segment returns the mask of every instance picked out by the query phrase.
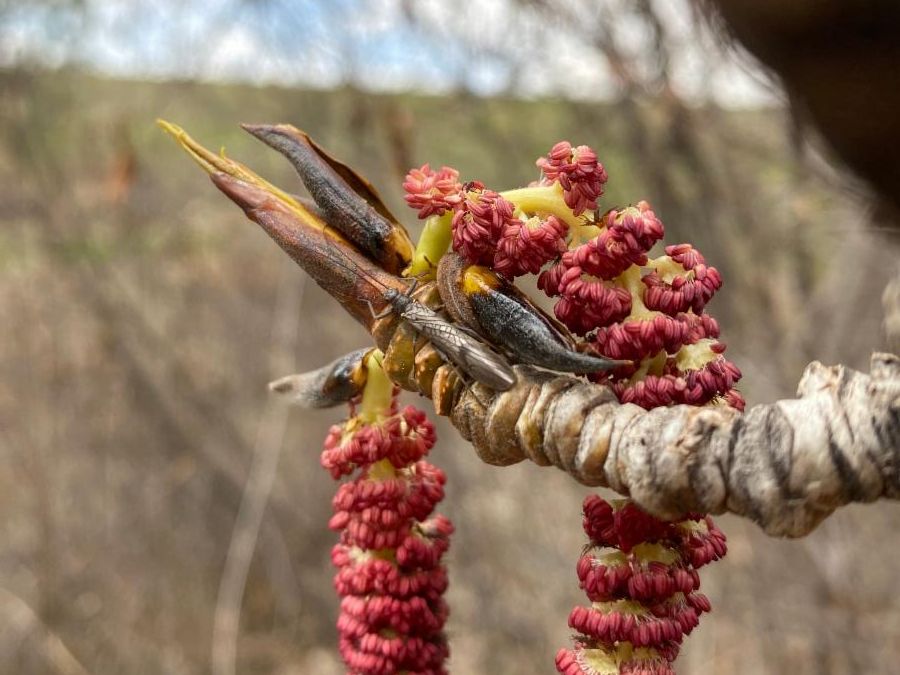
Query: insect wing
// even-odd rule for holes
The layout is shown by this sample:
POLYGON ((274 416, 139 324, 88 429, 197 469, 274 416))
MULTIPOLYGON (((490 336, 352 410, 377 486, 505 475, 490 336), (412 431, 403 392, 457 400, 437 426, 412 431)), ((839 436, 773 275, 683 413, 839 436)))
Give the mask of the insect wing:
POLYGON ((460 330, 423 305, 412 302, 402 313, 403 318, 432 342, 436 349, 465 373, 481 383, 497 391, 506 391, 516 383, 516 377, 511 367, 502 356, 494 352, 485 345, 460 330))
POLYGON ((462 334, 465 343, 460 352, 462 363, 457 365, 479 382, 496 391, 507 391, 515 385, 517 380, 514 372, 506 360, 501 356, 474 339, 462 334))

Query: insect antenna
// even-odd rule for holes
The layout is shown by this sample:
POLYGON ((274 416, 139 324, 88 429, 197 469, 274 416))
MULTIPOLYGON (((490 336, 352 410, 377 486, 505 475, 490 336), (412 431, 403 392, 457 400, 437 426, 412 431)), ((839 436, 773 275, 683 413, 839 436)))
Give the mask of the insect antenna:
POLYGON ((331 253, 336 253, 337 257, 333 255, 329 256, 331 262, 348 271, 363 278, 369 283, 380 287, 385 290, 389 290, 390 287, 363 269, 327 235, 328 225, 323 225, 322 234, 326 245, 326 249, 331 253))
MULTIPOLYGON (((363 279, 372 286, 379 288, 383 299, 387 301, 387 306, 380 311, 376 311, 370 299, 356 295, 355 299, 364 301, 373 319, 380 319, 397 310, 397 306, 390 298, 393 293, 400 295, 400 291, 387 284, 365 269, 357 262, 333 240, 329 239, 326 229, 328 225, 323 225, 322 234, 325 241, 325 250, 328 254, 328 261, 363 279)), ((410 297, 416 286, 416 279, 406 292, 402 297, 410 297)), ((354 297, 347 294, 340 294, 344 298, 354 297)))
MULTIPOLYGON (((330 258, 332 262, 352 273, 357 274, 371 284, 381 287, 384 291, 393 290, 397 290, 391 287, 368 272, 364 271, 355 261, 332 240, 330 240, 326 233, 329 225, 323 225, 322 233, 326 243, 326 247, 331 251, 337 252, 346 262, 342 262, 334 257, 330 258)), ((411 277, 412 283, 404 294, 408 297, 411 297, 419 282, 421 275, 411 277)), ((409 278, 401 279, 406 282, 409 278)))

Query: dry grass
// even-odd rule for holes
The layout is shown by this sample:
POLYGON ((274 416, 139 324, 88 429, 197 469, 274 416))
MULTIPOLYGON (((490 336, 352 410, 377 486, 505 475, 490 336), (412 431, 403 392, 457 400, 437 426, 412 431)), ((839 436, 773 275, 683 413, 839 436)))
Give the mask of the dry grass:
MULTIPOLYGON (((413 219, 399 201, 400 170, 412 163, 447 163, 500 188, 532 180, 534 158, 561 137, 596 146, 612 177, 607 204, 648 199, 667 224, 670 243, 692 240, 725 275, 727 285, 710 309, 721 320, 731 355, 746 373, 744 390, 750 402, 790 395, 802 368, 812 357, 864 368, 870 351, 882 344, 880 294, 897 261, 897 242, 868 230, 866 212, 830 178, 796 159, 779 113, 726 114, 713 110, 692 110, 676 144, 665 109, 640 102, 638 119, 614 106, 376 97, 345 90, 331 93, 100 81, 73 74, 46 75, 0 72, 0 311, 4 329, 0 334, 0 673, 189 674, 209 672, 216 595, 266 399, 265 384, 291 364, 308 369, 363 343, 365 336, 316 286, 306 286, 300 307, 279 303, 279 286, 301 283, 301 273, 224 199, 151 123, 157 115, 174 119, 210 145, 219 144, 286 188, 296 184, 286 165, 237 129, 237 121, 293 121, 371 177, 409 224, 413 219), (296 336, 273 329, 300 320, 296 336)), ((750 523, 720 519, 732 545, 728 559, 704 571, 703 584, 716 609, 686 644, 680 673, 894 673, 900 658, 900 596, 895 593, 900 509, 892 503, 841 511, 804 542, 770 541, 750 523)), ((450 554, 453 663, 455 673, 549 673, 554 654, 569 639, 564 617, 579 599, 573 565, 582 543, 579 509, 585 490, 554 471, 524 465, 503 469, 482 466, 443 420, 434 459, 451 479, 444 510, 459 526, 450 554)), ((326 427, 342 414, 291 412, 281 460, 249 573, 239 630, 237 673, 338 674, 328 552, 334 536, 325 528, 333 487, 316 459, 326 427)))

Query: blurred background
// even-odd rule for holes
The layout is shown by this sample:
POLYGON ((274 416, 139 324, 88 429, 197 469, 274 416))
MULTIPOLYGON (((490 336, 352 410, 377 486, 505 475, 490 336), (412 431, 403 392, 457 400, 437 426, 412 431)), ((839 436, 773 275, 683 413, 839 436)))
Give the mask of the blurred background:
MULTIPOLYGON (((287 411, 268 398, 265 383, 287 373, 310 369, 367 342, 363 332, 231 204, 153 123, 166 117, 290 191, 300 188, 288 164, 239 129, 238 122, 290 122, 369 177, 415 234, 419 224, 401 199, 402 176, 415 164, 449 165, 500 190, 536 179, 534 160, 559 139, 594 146, 610 175, 604 207, 647 199, 667 226, 666 243, 693 242, 723 274, 726 285, 712 304, 750 404, 792 396, 803 367, 813 358, 866 370, 870 352, 886 346, 882 293, 897 270, 900 239, 874 210, 864 189, 829 157, 788 108, 779 85, 684 1, 587 1, 213 0, 196 4, 169 0, 0 0, 0 674, 328 674, 344 672, 337 658, 328 519, 334 486, 317 462, 324 431, 344 413, 287 411)), ((753 524, 725 516, 718 520, 731 541, 728 558, 703 570, 703 588, 715 609, 685 643, 679 673, 895 673, 900 659, 899 506, 885 503, 842 510, 802 541, 769 540, 753 524)), ((439 442, 431 457, 450 474, 444 511, 458 525, 449 556, 453 673, 548 673, 557 648, 568 644, 567 613, 581 599, 573 567, 581 547, 580 504, 587 491, 555 470, 523 465, 502 469, 482 466, 445 420, 438 420, 439 442)))

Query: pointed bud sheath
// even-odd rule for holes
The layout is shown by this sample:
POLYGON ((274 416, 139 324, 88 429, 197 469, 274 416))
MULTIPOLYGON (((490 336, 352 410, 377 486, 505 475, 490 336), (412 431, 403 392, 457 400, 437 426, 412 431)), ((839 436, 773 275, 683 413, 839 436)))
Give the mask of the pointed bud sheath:
POLYGON ((531 303, 523 293, 485 267, 470 265, 458 254, 451 252, 443 257, 438 268, 438 284, 446 309, 457 322, 470 327, 513 354, 518 361, 562 372, 591 373, 609 370, 630 363, 611 360, 574 351, 574 342, 564 328, 531 303))
POLYGON ((269 384, 269 390, 282 396, 286 402, 308 409, 327 408, 346 403, 361 394, 367 378, 366 359, 372 352, 372 348, 362 348, 344 355, 319 369, 300 374, 286 376, 269 384))
POLYGON ((244 129, 286 157, 292 164, 317 205, 325 222, 338 230, 371 259, 391 274, 399 274, 410 262, 414 248, 406 231, 386 207, 372 186, 354 171, 330 156, 302 131, 290 125, 245 125, 244 129))
POLYGON ((290 207, 275 195, 263 188, 237 179, 225 172, 211 172, 211 179, 218 189, 244 210, 248 218, 260 225, 269 236, 329 294, 339 299, 345 309, 371 333, 380 347, 386 346, 395 325, 396 318, 392 314, 390 323, 374 319, 371 308, 378 312, 389 306, 384 297, 384 289, 391 288, 403 294, 408 288, 398 277, 388 273, 357 251, 335 232, 326 228, 316 216, 301 207, 290 207), (376 322, 383 331, 376 329, 376 322))
POLYGON ((396 318, 392 316, 387 320, 376 321, 369 306, 378 313, 388 306, 383 291, 390 288, 402 293, 408 288, 398 277, 390 274, 354 249, 350 243, 335 230, 327 228, 320 212, 307 208, 306 203, 267 182, 246 166, 229 158, 224 153, 214 153, 204 147, 176 125, 159 119, 158 124, 207 172, 218 189, 245 211, 248 218, 260 225, 269 236, 329 294, 339 299, 345 309, 373 335, 379 347, 385 346, 396 324, 396 318))

